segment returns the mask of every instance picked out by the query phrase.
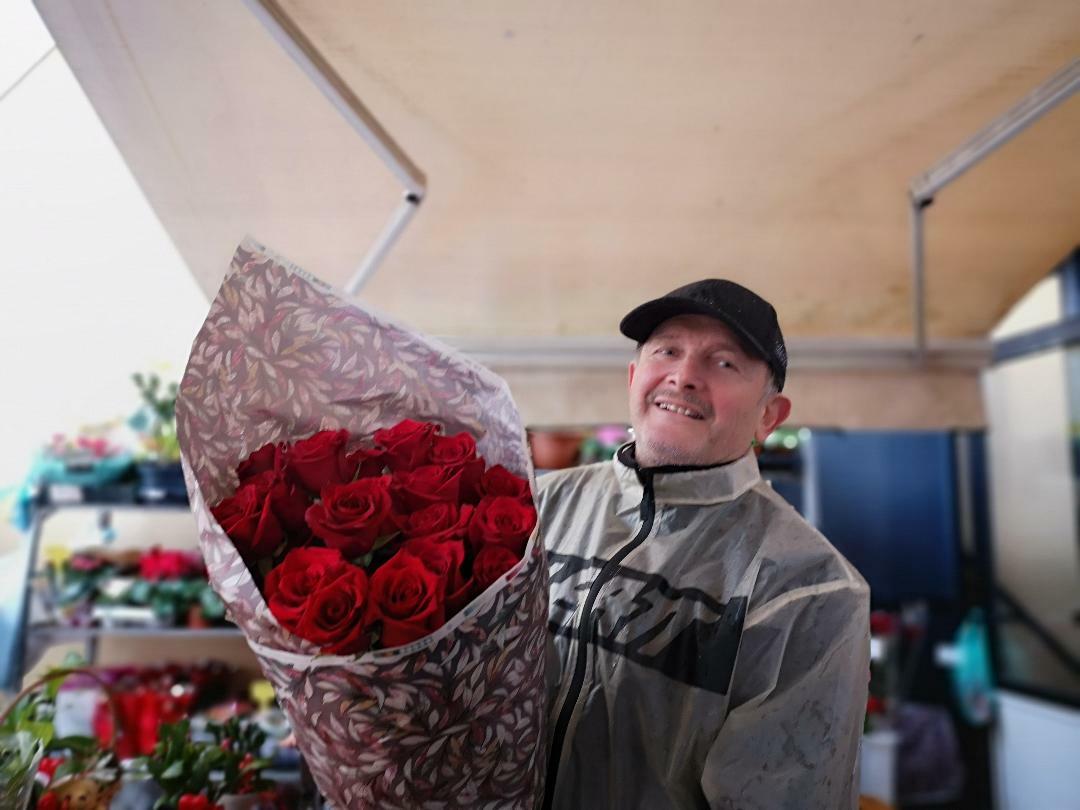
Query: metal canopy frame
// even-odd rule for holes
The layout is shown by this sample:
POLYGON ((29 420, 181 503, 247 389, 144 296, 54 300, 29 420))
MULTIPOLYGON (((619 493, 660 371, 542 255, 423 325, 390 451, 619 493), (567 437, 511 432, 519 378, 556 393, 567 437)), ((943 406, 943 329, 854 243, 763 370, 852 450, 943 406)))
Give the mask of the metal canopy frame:
POLYGON ((1068 99, 1080 89, 1080 57, 1033 91, 1001 116, 994 120, 959 147, 910 183, 913 308, 916 362, 925 366, 927 354, 925 283, 924 210, 933 203, 937 193, 1050 111, 1068 99))
POLYGON ((372 275, 390 250, 423 201, 427 184, 426 176, 387 132, 320 52, 275 0, 245 0, 246 5, 290 56, 404 186, 403 197, 386 225, 344 288, 348 294, 356 294, 372 275))

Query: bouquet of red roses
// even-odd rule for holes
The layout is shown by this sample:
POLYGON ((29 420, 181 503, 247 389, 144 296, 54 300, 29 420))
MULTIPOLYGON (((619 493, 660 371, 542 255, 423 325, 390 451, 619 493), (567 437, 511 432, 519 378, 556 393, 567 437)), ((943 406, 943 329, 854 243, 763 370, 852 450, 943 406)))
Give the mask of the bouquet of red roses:
POLYGON ((469 433, 445 437, 435 423, 404 419, 392 428, 375 431, 373 444, 356 443, 346 430, 325 430, 293 443, 266 444, 237 466, 238 490, 210 510, 252 570, 264 575, 262 591, 276 620, 289 631, 320 646, 322 652, 352 654, 409 644, 432 633, 519 562, 537 520, 528 481, 497 465, 487 470, 469 433))
POLYGON ((520 418, 503 381, 467 358, 353 303, 260 246, 248 241, 240 247, 194 343, 177 401, 177 423, 187 484, 210 579, 274 687, 321 792, 337 808, 479 807, 532 809, 541 803, 544 771, 547 575, 530 488, 532 471, 520 418))

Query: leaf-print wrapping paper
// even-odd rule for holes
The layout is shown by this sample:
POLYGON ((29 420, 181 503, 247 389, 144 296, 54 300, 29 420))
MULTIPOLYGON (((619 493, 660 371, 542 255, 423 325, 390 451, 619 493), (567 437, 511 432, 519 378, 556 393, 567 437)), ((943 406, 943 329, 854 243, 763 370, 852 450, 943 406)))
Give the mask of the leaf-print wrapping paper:
POLYGON ((319 430, 343 428, 365 437, 406 417, 440 423, 447 434, 470 431, 488 465, 500 464, 534 483, 523 427, 505 383, 480 365, 356 304, 249 239, 240 246, 194 344, 178 395, 177 417, 186 481, 210 580, 248 640, 291 723, 319 789, 334 808, 533 808, 541 803, 544 777, 545 703, 544 681, 547 572, 542 545, 534 529, 521 562, 433 635, 405 647, 355 656, 318 656, 316 647, 283 629, 273 617, 241 557, 208 509, 237 487, 235 465, 265 443, 301 439, 319 430))

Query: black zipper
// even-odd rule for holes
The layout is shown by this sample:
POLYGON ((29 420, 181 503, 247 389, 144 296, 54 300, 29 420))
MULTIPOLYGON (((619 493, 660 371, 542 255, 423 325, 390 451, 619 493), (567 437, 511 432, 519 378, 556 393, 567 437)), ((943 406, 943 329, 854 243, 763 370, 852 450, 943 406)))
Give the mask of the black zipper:
POLYGON ((559 762, 568 726, 584 684, 588 655, 588 645, 595 630, 592 614, 593 607, 600 590, 612 577, 626 557, 644 542, 651 531, 655 517, 655 504, 653 484, 653 469, 638 469, 637 474, 643 486, 643 495, 639 510, 642 523, 635 537, 606 562, 593 582, 585 598, 576 633, 576 659, 570 687, 556 723, 548 759, 545 793, 544 810, 551 810, 553 802, 559 762))

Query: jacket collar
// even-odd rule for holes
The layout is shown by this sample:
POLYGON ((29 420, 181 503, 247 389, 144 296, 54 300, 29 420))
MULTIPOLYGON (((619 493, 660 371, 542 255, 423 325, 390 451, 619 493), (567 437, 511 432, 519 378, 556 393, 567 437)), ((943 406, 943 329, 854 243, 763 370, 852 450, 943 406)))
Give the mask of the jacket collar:
POLYGON ((678 466, 647 468, 639 467, 634 457, 634 443, 630 442, 620 447, 613 460, 615 474, 622 496, 624 506, 631 507, 640 503, 644 490, 643 481, 645 476, 652 476, 654 496, 657 504, 678 505, 701 505, 721 503, 736 499, 754 486, 760 479, 756 456, 751 450, 735 461, 711 466, 678 466))

